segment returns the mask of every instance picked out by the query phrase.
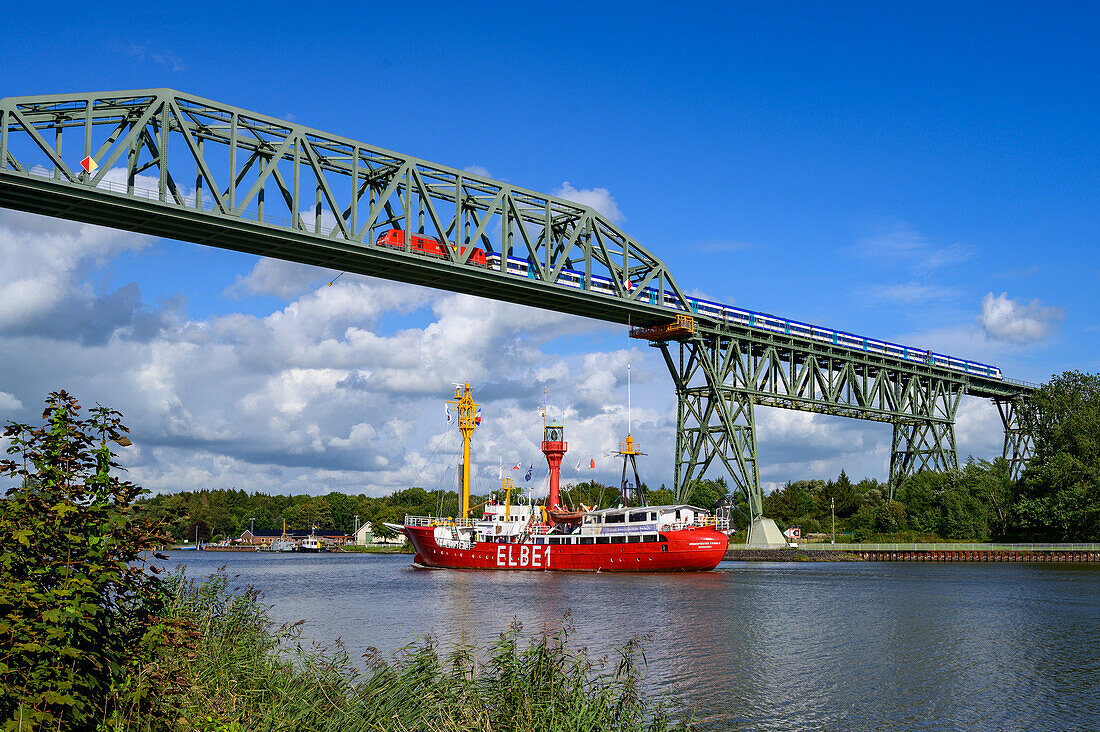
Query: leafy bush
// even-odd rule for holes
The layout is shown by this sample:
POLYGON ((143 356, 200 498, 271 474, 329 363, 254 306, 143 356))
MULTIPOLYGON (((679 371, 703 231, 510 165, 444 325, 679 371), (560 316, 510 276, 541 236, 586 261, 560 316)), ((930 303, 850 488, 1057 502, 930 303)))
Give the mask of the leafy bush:
POLYGON ((148 651, 156 614, 163 604, 159 580, 144 569, 144 561, 162 539, 132 502, 143 490, 110 474, 117 467, 108 443, 129 444, 118 412, 98 406, 82 419, 78 402, 64 391, 49 394, 43 414, 44 426, 9 423, 4 432, 11 458, 0 461, 0 476, 16 482, 0 502, 0 535, 5 543, 0 562, 0 715, 3 729, 88 729, 101 718, 112 686, 119 692, 130 670, 148 651))

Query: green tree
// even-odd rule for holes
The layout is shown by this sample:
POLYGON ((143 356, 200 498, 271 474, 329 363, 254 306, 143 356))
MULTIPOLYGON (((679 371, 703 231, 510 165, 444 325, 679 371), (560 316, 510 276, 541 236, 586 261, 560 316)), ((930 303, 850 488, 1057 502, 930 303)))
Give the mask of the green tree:
POLYGON ((1034 455, 1026 467, 1019 497, 1012 510, 1015 531, 1033 538, 1064 541, 1094 541, 1100 539, 1100 375, 1071 371, 1054 377, 1023 404, 1020 413, 1022 424, 1035 438, 1034 455))
POLYGON ((788 481, 782 488, 769 494, 764 497, 764 514, 789 525, 799 517, 815 513, 817 509, 817 504, 810 489, 811 481, 802 481, 792 482, 788 481))
POLYGON ((0 461, 0 476, 16 481, 0 502, 0 534, 6 544, 0 560, 0 714, 5 729, 91 729, 105 711, 103 705, 112 684, 119 684, 142 656, 143 641, 163 603, 160 582, 144 563, 163 538, 134 501, 143 490, 111 473, 117 466, 108 443, 129 444, 119 412, 98 406, 82 419, 78 402, 64 391, 49 394, 43 414, 44 426, 9 423, 4 432, 11 458, 0 461))
MULTIPOLYGON (((715 480, 705 479, 697 479, 690 482, 685 503, 706 509, 712 510, 719 506, 727 503, 729 499, 729 491, 725 479, 721 477, 715 480)), ((654 505, 659 505, 654 500, 654 505)))

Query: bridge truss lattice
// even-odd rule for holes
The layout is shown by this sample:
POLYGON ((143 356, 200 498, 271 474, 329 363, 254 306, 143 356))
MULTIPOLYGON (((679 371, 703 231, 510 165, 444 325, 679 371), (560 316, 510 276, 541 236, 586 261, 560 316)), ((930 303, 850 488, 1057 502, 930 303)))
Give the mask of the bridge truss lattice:
MULTIPOLYGON (((0 206, 517 303, 624 324, 658 328, 689 303, 664 261, 588 206, 271 117, 167 89, 0 99, 0 206), (446 243, 437 259, 411 252, 409 236, 401 249, 375 246, 378 233, 394 228, 424 234, 446 243), (494 268, 477 267, 470 259, 473 246, 500 255, 494 268), (522 259, 528 275, 519 278, 507 270, 508 257, 522 259), (579 272, 576 287, 564 287, 558 280, 564 271, 579 272)), ((974 376, 696 315, 691 328, 673 339, 656 338, 679 395, 674 481, 681 497, 692 480, 721 463, 748 498, 754 517, 762 512, 754 407, 758 404, 893 423, 890 485, 921 469, 950 469, 958 466, 953 423, 963 394, 996 400, 1005 428, 1004 453, 1018 473, 1032 446, 1015 415, 1032 386, 974 376)))

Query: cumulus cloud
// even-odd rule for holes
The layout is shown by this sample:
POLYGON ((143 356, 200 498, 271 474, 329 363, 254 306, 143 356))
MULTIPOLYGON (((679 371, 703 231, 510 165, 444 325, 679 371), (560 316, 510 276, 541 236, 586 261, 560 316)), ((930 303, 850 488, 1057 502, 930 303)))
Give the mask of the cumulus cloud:
MULTIPOLYGON (((75 224, 13 211, 2 211, 0 215, 0 261, 4 261, 4 274, 0 279, 0 333, 34 333, 59 338, 78 338, 86 342, 103 342, 118 330, 127 329, 137 338, 147 339, 164 327, 164 313, 141 302, 140 289, 133 282, 109 293, 97 293, 88 281, 89 274, 120 254, 141 251, 153 241, 150 237, 91 225, 75 224)), ((167 309, 178 307, 180 303, 163 303, 167 309)))
POLYGON ((312 289, 320 283, 327 283, 340 273, 317 267, 263 257, 246 276, 238 275, 234 284, 224 290, 224 294, 236 298, 249 295, 270 295, 289 300, 312 289))
MULTIPOLYGON (((0 215, 0 252, 17 265, 0 269, 0 287, 6 306, 22 280, 52 285, 54 294, 45 301, 8 310, 0 330, 0 412, 38 405, 49 391, 64 387, 88 405, 98 402, 122 410, 136 445, 122 457, 134 481, 156 491, 229 487, 263 491, 321 493, 331 490, 379 495, 414 484, 429 488, 451 486, 458 435, 443 422, 441 400, 451 395, 453 382, 471 379, 484 417, 476 436, 475 487, 484 491, 496 485, 497 461, 535 466, 534 493, 544 493, 545 462, 539 451, 541 390, 548 386, 552 406, 566 412, 569 452, 565 479, 617 482, 621 464, 603 455, 624 439, 627 425, 626 362, 633 364, 632 431, 649 456, 642 461, 643 479, 654 486, 671 483, 676 414, 674 389, 659 353, 626 340, 611 347, 561 347, 578 336, 598 333, 600 341, 622 330, 572 316, 359 276, 345 276, 329 288, 325 270, 261 259, 235 283, 213 284, 214 293, 275 295, 286 301, 260 314, 229 313, 194 319, 184 306, 148 305, 134 282, 105 293, 88 286, 100 266, 149 245, 145 238, 35 217, 0 215), (70 310, 78 305, 102 317, 73 319, 70 310), (155 328, 136 328, 141 312, 155 317, 155 328), (573 470, 575 462, 596 459, 597 470, 573 470)), ((759 409, 761 475, 765 482, 835 475, 841 469, 884 478, 890 440, 888 427, 803 413, 759 409)))
MULTIPOLYGON (((0 292, 7 292, 29 273, 56 279, 59 295, 37 321, 24 316, 0 330, 2 409, 37 403, 50 391, 64 386, 88 404, 99 402, 122 410, 138 445, 124 457, 134 479, 153 490, 234 486, 267 491, 344 490, 380 493, 407 486, 414 480, 433 488, 449 463, 431 448, 444 434, 439 403, 451 393, 451 382, 472 379, 486 419, 478 435, 480 453, 539 463, 537 410, 543 384, 570 410, 570 434, 605 449, 625 424, 625 391, 615 370, 625 353, 611 359, 554 353, 554 339, 608 329, 605 325, 565 315, 363 277, 344 276, 329 288, 316 269, 262 259, 229 289, 231 294, 275 294, 288 302, 266 315, 226 314, 193 321, 180 309, 161 309, 162 325, 146 337, 133 328, 111 328, 109 338, 84 338, 92 323, 69 321, 70 337, 62 338, 35 328, 10 326, 63 317, 58 308, 79 293, 93 309, 104 309, 116 294, 88 290, 83 275, 124 248, 72 247, 83 242, 81 226, 35 218, 29 224, 46 232, 21 237, 32 253, 37 240, 68 242, 67 256, 37 263, 13 244, 9 251, 25 266, 0 271, 0 292), (573 397, 573 382, 587 385, 579 400, 573 397)), ((636 413, 645 432, 656 429, 658 410, 647 409, 643 401, 636 413)), ((136 308, 146 308, 135 283, 119 289, 130 295, 136 308)), ((481 478, 495 476, 495 462, 482 458, 481 478)), ((636 359, 663 370, 657 358, 647 353, 636 359)), ((671 399, 671 387, 657 401, 671 399)))
POLYGON ((1064 313, 1060 308, 1044 306, 1037 298, 1026 304, 1021 301, 1008 298, 1004 292, 997 296, 990 292, 982 299, 981 311, 977 319, 984 330, 991 338, 1016 344, 1032 343, 1046 339, 1057 331, 1057 321, 1064 319, 1064 313))
POLYGON ((0 391, 0 410, 7 411, 14 411, 22 408, 22 402, 13 395, 4 391, 0 391))
POLYGON ((602 214, 612 221, 620 224, 626 220, 608 189, 600 187, 587 189, 576 189, 566 180, 554 193, 555 196, 589 206, 602 214))
POLYGON ((1003 425, 996 407, 992 402, 984 399, 964 398, 960 404, 956 417, 956 436, 961 464, 965 461, 967 454, 990 459, 1002 455, 1004 434, 1003 425))

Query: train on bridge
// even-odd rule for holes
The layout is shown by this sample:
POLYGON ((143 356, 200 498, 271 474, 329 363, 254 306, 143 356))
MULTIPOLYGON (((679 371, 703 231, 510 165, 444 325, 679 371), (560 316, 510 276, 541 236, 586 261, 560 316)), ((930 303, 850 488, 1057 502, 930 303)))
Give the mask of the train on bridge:
MULTIPOLYGON (((694 314, 774 333, 793 335, 846 348, 994 379, 1004 379, 998 367, 974 361, 813 325, 768 314, 734 307, 698 298, 687 298, 687 307, 682 307, 680 300, 673 292, 665 291, 663 307, 678 312, 690 311, 694 314)), ((443 243, 437 239, 414 233, 409 248, 413 252, 437 258, 446 258, 443 247, 448 246, 459 255, 465 255, 466 248, 443 243)), ((488 253, 474 246, 467 260, 471 265, 500 271, 501 259, 500 253, 488 253)), ((525 259, 509 256, 506 262, 506 272, 517 277, 536 279, 536 269, 525 259)), ((379 234, 376 241, 378 246, 405 249, 405 235, 401 229, 390 229, 379 234)), ((583 289, 585 273, 563 268, 556 279, 557 284, 575 289, 583 289)), ((617 295, 614 283, 607 277, 591 275, 590 290, 609 295, 617 295)), ((638 299, 657 306, 658 291, 648 287, 643 289, 638 299)), ((629 290, 633 285, 628 279, 626 285, 629 290)))

